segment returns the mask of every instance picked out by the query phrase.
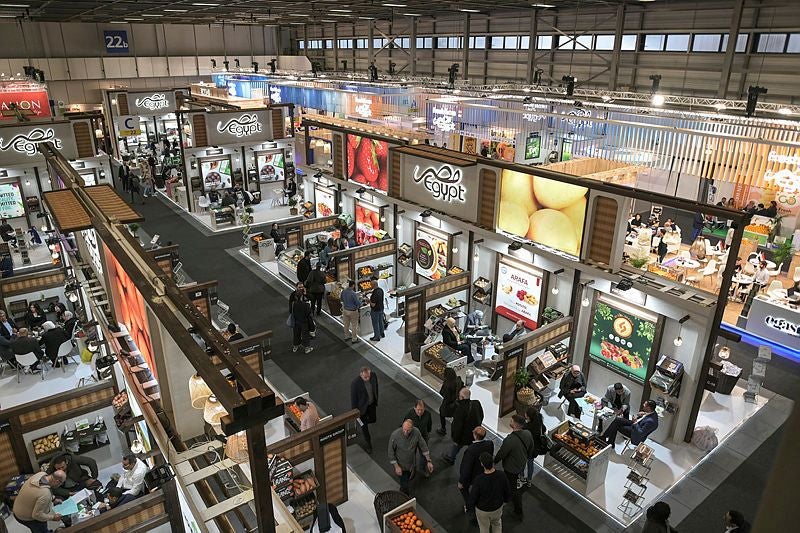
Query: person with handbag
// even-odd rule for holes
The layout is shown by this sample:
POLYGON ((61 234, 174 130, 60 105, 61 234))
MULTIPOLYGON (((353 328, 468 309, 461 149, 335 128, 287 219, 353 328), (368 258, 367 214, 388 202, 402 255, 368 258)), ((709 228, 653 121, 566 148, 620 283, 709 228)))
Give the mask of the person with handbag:
POLYGON ((322 269, 323 264, 319 261, 314 270, 312 270, 305 281, 305 285, 310 296, 312 309, 318 317, 321 313, 322 301, 325 295, 325 290, 326 276, 322 269))
POLYGON ((519 517, 523 515, 520 487, 518 483, 518 478, 523 472, 530 458, 535 456, 535 444, 533 438, 528 430, 524 428, 526 421, 524 417, 514 414, 511 421, 512 432, 504 439, 500 448, 494 458, 494 464, 501 463, 511 488, 513 508, 514 513, 519 517))
POLYGON ((549 438, 546 434, 546 430, 541 412, 541 402, 537 402, 535 405, 529 406, 526 410, 526 422, 524 425, 524 429, 528 430, 532 437, 534 442, 534 452, 533 456, 528 458, 527 465, 527 475, 524 480, 527 487, 532 487, 532 478, 535 466, 535 459, 538 455, 547 453, 550 447, 549 438))
POLYGON ((442 397, 442 401, 439 409, 440 427, 437 431, 441 436, 446 436, 446 418, 454 415, 456 403, 458 399, 458 393, 465 385, 453 368, 447 367, 444 371, 443 382, 439 392, 442 397))

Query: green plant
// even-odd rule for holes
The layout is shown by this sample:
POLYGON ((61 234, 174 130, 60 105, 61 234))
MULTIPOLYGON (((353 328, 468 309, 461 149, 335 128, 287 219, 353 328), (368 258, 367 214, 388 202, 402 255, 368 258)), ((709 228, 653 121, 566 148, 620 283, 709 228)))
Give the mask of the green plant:
POLYGON ((772 260, 778 265, 789 263, 793 254, 793 248, 791 240, 787 238, 779 245, 773 249, 772 260))
POLYGON ((514 376, 514 383, 517 388, 521 388, 527 386, 530 381, 531 377, 529 373, 525 367, 521 369, 517 370, 514 376))
POLYGON ((135 236, 138 231, 139 227, 140 228, 139 224, 135 223, 132 223, 128 225, 128 227, 131 233, 135 236))
POLYGON ((649 263, 649 258, 643 257, 631 257, 628 261, 629 264, 635 268, 640 269, 649 263))
POLYGON ((779 233, 782 219, 784 218, 784 215, 778 215, 772 219, 773 224, 768 237, 770 241, 773 241, 776 235, 779 233))
POLYGON ((296 207, 298 203, 298 200, 296 196, 293 196, 288 199, 288 205, 291 207, 296 207))

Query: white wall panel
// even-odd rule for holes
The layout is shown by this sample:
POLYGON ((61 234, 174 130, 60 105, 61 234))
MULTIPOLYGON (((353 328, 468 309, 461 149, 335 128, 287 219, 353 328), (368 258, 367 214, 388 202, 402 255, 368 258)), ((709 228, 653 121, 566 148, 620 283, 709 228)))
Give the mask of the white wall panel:
POLYGON ((121 77, 138 77, 139 75, 136 68, 136 59, 134 58, 125 57, 119 59, 121 73, 121 77))
POLYGON ((103 65, 105 73, 106 78, 123 78, 119 58, 114 58, 104 57, 103 60, 103 65))
MULTIPOLYGON (((105 77, 103 70, 103 63, 101 58, 85 58, 86 70, 88 79, 101 79, 105 77)), ((72 79, 77 79, 73 76, 71 76, 72 79)))

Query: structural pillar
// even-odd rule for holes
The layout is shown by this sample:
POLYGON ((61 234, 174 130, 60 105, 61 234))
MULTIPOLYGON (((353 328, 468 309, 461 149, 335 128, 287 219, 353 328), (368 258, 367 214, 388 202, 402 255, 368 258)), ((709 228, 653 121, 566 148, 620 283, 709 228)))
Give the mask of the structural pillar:
POLYGON ((538 39, 538 9, 531 10, 530 23, 529 46, 528 54, 527 77, 527 84, 533 84, 536 67, 536 54, 538 39))
POLYGON ((276 533, 273 504, 271 494, 271 484, 267 459, 267 451, 265 434, 263 425, 257 425, 246 430, 247 443, 253 493, 253 503, 256 511, 257 525, 257 532, 276 533))
POLYGON ((469 13, 465 13, 464 20, 463 50, 463 57, 462 80, 469 80, 469 57, 470 49, 469 45, 470 35, 470 23, 471 17, 469 13))
POLYGON ((410 17, 410 36, 409 40, 410 64, 410 72, 411 76, 416 76, 417 72, 417 22, 416 17, 410 17))
POLYGON ((733 8, 728 41, 725 53, 717 95, 718 98, 726 98, 729 86, 733 61, 741 25, 744 4, 744 0, 737 0, 733 8))
POLYGON ((370 20, 368 26, 368 64, 374 64, 375 60, 374 42, 374 20, 370 20))
POLYGON ((617 13, 615 31, 614 47, 609 68, 609 81, 608 88, 613 91, 617 89, 617 84, 620 58, 621 54, 621 45, 624 29, 625 7, 624 3, 617 6, 617 13))

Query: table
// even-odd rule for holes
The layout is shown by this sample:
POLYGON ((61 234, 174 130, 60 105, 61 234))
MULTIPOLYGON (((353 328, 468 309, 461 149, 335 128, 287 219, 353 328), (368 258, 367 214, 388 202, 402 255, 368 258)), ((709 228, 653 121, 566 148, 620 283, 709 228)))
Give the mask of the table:
POLYGON ((599 397, 595 397, 597 402, 590 402, 586 397, 580 398, 586 405, 587 411, 593 416, 592 427, 592 431, 598 431, 599 420, 600 422, 601 418, 604 422, 614 418, 614 410, 606 406, 603 406, 599 397), (599 409, 595 406, 599 403, 601 405, 599 409))
MULTIPOLYGON (((767 268, 768 269, 773 271, 776 267, 776 263, 773 263, 775 262, 769 260, 765 260, 767 268)), ((748 261, 751 265, 758 266, 760 265, 760 261, 757 257, 753 257, 748 260, 748 261)))
POLYGON ((679 257, 673 261, 676 266, 689 269, 695 269, 699 267, 700 263, 696 260, 679 257))
POLYGON ((737 274, 732 277, 731 282, 737 286, 734 292, 734 297, 737 297, 741 293, 745 286, 752 284, 754 279, 753 277, 742 274, 737 274))

